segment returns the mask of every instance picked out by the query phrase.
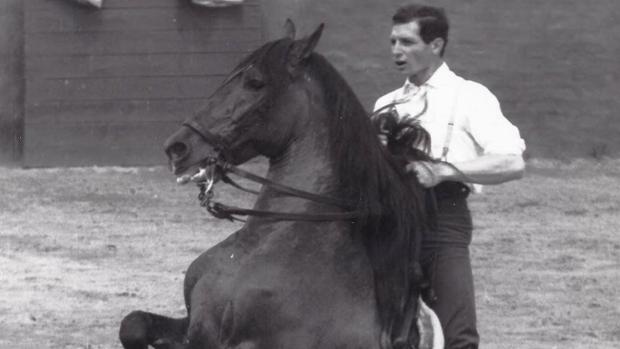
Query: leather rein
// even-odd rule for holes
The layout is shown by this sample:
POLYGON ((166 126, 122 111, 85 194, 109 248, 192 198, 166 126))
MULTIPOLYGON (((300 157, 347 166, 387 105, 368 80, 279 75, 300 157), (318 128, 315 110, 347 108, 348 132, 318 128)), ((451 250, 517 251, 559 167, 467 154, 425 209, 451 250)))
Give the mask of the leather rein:
POLYGON ((200 189, 200 193, 198 197, 201 206, 205 208, 212 216, 222 219, 245 221, 235 216, 254 216, 279 221, 334 221, 353 220, 361 216, 361 212, 346 210, 351 206, 348 202, 335 198, 305 191, 275 182, 267 178, 241 169, 225 161, 221 155, 227 147, 220 137, 206 130, 199 124, 193 120, 186 120, 183 125, 199 135, 206 141, 216 147, 219 156, 206 158, 203 162, 206 168, 200 170, 206 171, 206 179, 197 183, 200 189), (269 187, 277 192, 288 196, 300 198, 319 203, 335 206, 348 211, 341 212, 311 213, 297 213, 250 209, 227 205, 213 201, 215 181, 218 174, 223 182, 243 191, 257 195, 257 191, 244 188, 229 177, 228 172, 253 182, 269 187))

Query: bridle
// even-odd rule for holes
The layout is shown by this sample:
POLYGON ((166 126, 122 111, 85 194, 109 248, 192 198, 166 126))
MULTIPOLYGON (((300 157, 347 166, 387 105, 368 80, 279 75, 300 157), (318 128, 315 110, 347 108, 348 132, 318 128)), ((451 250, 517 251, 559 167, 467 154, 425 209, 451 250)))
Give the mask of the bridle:
POLYGON ((207 130, 194 120, 183 121, 183 125, 202 137, 208 143, 215 147, 217 155, 205 158, 202 162, 201 171, 205 171, 205 179, 196 183, 201 190, 198 197, 201 206, 205 207, 208 212, 216 218, 223 219, 244 221, 236 216, 251 216, 280 221, 338 221, 355 220, 361 216, 361 211, 349 210, 353 203, 343 200, 323 195, 312 193, 275 182, 265 177, 241 169, 226 161, 227 143, 219 136, 207 130), (267 187, 283 195, 300 198, 315 202, 338 207, 345 210, 344 212, 306 213, 296 213, 249 209, 232 206, 213 201, 215 185, 218 175, 223 182, 243 191, 255 194, 259 192, 242 187, 227 175, 230 173, 267 187))

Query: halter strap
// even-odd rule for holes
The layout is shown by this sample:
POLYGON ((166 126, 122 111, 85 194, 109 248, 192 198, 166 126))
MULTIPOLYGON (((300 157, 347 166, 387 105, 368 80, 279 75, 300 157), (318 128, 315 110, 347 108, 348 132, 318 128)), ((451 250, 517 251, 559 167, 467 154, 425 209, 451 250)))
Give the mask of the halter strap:
MULTIPOLYGON (((226 205, 212 201, 212 188, 207 189, 205 183, 203 182, 199 184, 201 191, 199 198, 202 205, 216 218, 236 219, 233 215, 265 217, 275 220, 325 221, 348 220, 357 218, 361 215, 359 211, 348 211, 336 213, 325 213, 313 214, 266 211, 242 208, 226 205)), ((222 178, 224 182, 244 191, 252 193, 256 192, 242 187, 228 177, 225 173, 229 172, 257 183, 270 187, 280 193, 342 208, 351 206, 349 202, 335 198, 308 192, 275 182, 269 179, 241 169, 219 158, 206 161, 211 162, 221 170, 222 178)), ((226 152, 226 146, 224 140, 206 129, 193 119, 188 119, 181 124, 202 137, 206 142, 219 147, 219 152, 226 152)))
POLYGON ((182 125, 189 128, 194 132, 201 136, 207 143, 212 144, 223 149, 224 149, 224 142, 221 137, 218 136, 209 131, 193 119, 188 119, 183 122, 182 125))

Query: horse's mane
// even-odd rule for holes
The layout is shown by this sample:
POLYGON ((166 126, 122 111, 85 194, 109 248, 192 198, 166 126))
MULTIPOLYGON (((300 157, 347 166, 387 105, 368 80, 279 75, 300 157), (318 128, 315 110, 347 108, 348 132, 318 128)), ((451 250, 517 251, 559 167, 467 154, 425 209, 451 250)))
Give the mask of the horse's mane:
MULTIPOLYGON (((428 228, 425 191, 412 176, 405 173, 401 162, 383 147, 377 137, 378 131, 373 125, 368 114, 351 88, 331 64, 321 54, 313 53, 307 61, 306 71, 319 82, 324 93, 324 103, 329 115, 327 126, 329 130, 329 150, 339 182, 339 196, 352 204, 351 209, 364 213, 355 223, 354 237, 362 239, 373 268, 376 294, 382 328, 382 347, 391 347, 391 342, 402 332, 403 318, 409 296, 417 294, 419 285, 418 262, 422 233, 428 228)), ((277 89, 285 87, 291 78, 284 68, 292 40, 283 39, 266 44, 244 60, 237 69, 252 64, 259 65, 271 81, 279 81, 270 85, 277 89)))
POLYGON ((416 273, 422 234, 427 227, 426 197, 425 191, 412 176, 405 173, 402 161, 382 147, 378 138, 378 131, 371 122, 370 117, 346 81, 324 57, 315 53, 309 62, 310 73, 320 81, 324 92, 326 106, 331 114, 328 127, 330 131, 329 146, 340 183, 341 195, 350 201, 357 203, 355 209, 362 211, 364 215, 357 223, 357 231, 361 234, 374 270, 376 292, 382 318, 383 329, 392 341, 402 329, 393 327, 401 325, 404 309, 409 296, 417 293, 420 280, 416 273))
POLYGON ((348 84, 329 62, 322 55, 314 54, 310 63, 310 71, 322 84, 327 107, 331 115, 328 127, 330 131, 329 147, 340 181, 341 194, 350 201, 358 203, 356 208, 365 212, 364 219, 359 226, 360 230, 384 235, 393 234, 392 238, 409 238, 411 232, 418 233, 426 227, 426 213, 424 209, 424 189, 416 182, 414 177, 405 173, 400 159, 380 145, 377 127, 371 123, 370 117, 348 84))

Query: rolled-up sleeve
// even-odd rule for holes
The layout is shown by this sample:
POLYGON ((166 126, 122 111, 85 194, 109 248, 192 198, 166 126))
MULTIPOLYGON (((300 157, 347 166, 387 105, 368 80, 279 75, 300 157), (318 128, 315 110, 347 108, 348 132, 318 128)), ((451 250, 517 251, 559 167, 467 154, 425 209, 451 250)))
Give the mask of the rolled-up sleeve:
POLYGON ((484 86, 473 82, 469 82, 467 90, 466 100, 467 106, 467 121, 465 126, 467 131, 477 144, 483 154, 507 154, 521 155, 525 149, 525 143, 520 134, 518 128, 509 121, 503 114, 498 99, 484 86))

